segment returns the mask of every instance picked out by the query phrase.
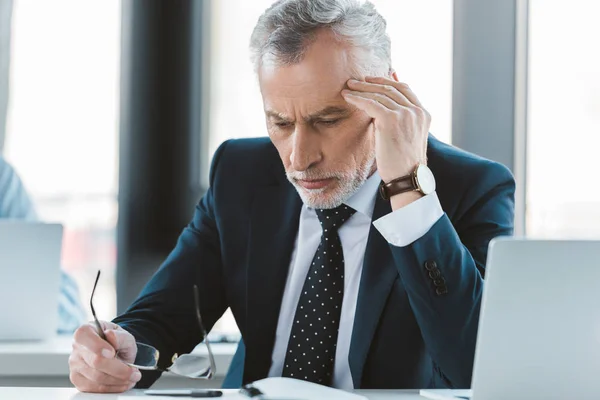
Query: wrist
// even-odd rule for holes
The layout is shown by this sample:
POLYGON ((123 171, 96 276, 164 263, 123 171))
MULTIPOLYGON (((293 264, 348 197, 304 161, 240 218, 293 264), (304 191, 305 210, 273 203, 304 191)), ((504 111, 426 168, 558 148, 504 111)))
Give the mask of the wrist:
POLYGON ((408 176, 413 173, 415 169, 419 164, 415 163, 414 165, 408 165, 404 167, 398 167, 393 170, 395 171, 385 171, 379 168, 378 169, 379 174, 382 180, 386 184, 400 177, 408 176))
POLYGON ((425 195, 419 191, 413 191, 397 194, 391 197, 390 200, 392 211, 395 211, 404 207, 418 200, 425 195))
POLYGON ((387 201, 392 201, 392 197, 396 197, 395 205, 400 208, 416 200, 424 195, 434 192, 436 187, 435 179, 430 169, 425 164, 419 164, 410 174, 394 179, 386 183, 385 180, 380 184, 379 191, 382 198, 387 201))

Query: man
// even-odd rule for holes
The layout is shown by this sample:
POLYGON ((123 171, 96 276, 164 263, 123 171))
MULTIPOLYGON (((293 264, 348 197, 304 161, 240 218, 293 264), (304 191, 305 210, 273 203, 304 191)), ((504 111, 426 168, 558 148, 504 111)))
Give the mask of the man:
POLYGON ((168 367, 172 354, 190 352, 202 338, 193 313, 192 284, 199 285, 202 318, 209 329, 227 308, 231 307, 243 337, 227 377, 226 386, 235 386, 269 376, 287 376, 346 389, 371 388, 469 387, 470 382, 488 242, 494 237, 513 233, 514 181, 508 169, 441 143, 427 133, 431 118, 410 88, 399 81, 390 64, 390 44, 384 21, 371 4, 350 0, 279 0, 260 17, 250 41, 264 104, 269 139, 232 140, 225 143, 215 152, 210 175, 210 188, 197 207, 192 220, 181 235, 176 247, 125 314, 103 325, 108 343, 100 339, 92 324, 83 326, 75 334, 74 350, 70 360, 71 380, 81 391, 114 392, 151 385, 158 374, 137 371, 114 358, 115 351, 134 352, 134 340, 153 345, 160 350, 159 366, 168 367))
MULTIPOLYGON (((33 205, 20 179, 11 166, 0 156, 0 219, 19 219, 31 221, 35 221, 37 218, 33 205)), ((86 315, 80 302, 78 288, 74 280, 64 272, 61 272, 61 288, 60 293, 58 314, 59 312, 58 333, 72 333, 81 323, 85 318, 86 315)), ((1 280, 7 277, 0 277, 1 280)))

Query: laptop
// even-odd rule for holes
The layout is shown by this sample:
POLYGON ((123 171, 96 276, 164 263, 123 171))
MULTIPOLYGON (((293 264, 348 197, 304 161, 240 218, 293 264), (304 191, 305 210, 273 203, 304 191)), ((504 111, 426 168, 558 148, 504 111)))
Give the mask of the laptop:
POLYGON ((531 400, 600 399, 599 375, 600 371, 600 241, 566 241, 501 238, 490 243, 472 382, 472 391, 422 390, 421 395, 430 398, 445 399, 470 398, 476 400, 523 399, 531 400))
POLYGON ((58 305, 60 278, 60 263, 63 227, 58 224, 49 224, 11 220, 0 220, 0 340, 42 340, 56 335, 58 320, 58 305))

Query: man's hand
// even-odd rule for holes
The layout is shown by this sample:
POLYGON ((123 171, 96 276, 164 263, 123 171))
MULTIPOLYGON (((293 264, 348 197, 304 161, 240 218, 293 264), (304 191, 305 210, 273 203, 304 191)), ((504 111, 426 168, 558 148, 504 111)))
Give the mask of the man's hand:
POLYGON ((343 90, 342 94, 347 102, 364 111, 374 120, 376 149, 376 157, 378 172, 383 181, 387 183, 392 180, 412 173, 419 162, 426 165, 427 138, 431 121, 431 117, 421 104, 417 97, 405 83, 397 82, 397 74, 393 73, 394 80, 381 77, 367 77, 364 82, 351 79, 347 82, 350 90, 343 90))
POLYGON ((123 361, 132 363, 135 359, 137 349, 134 337, 115 323, 100 321, 108 342, 103 340, 99 335, 93 323, 85 324, 78 328, 74 335, 73 350, 69 359, 70 380, 77 389, 83 392, 106 393, 120 393, 131 389, 141 378, 141 373, 137 369, 126 365, 123 361), (117 350, 119 354, 119 359, 115 357, 117 350))

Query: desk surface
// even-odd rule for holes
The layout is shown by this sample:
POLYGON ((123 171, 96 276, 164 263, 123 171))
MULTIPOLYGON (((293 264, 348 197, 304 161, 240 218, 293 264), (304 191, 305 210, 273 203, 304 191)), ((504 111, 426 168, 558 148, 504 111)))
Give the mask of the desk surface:
MULTIPOLYGON (((68 376, 68 359, 71 352, 72 336, 58 336, 50 340, 37 342, 8 342, 0 341, 0 376, 7 377, 32 376, 44 377, 59 376, 68 376)), ((237 346, 236 344, 226 344, 216 343, 211 346, 214 352, 217 371, 217 376, 223 376, 227 370, 237 346)), ((205 347, 201 347, 193 353, 206 354, 205 347)))
MULTIPOLYGON (((133 390, 120 395, 114 394, 91 394, 79 393, 76 389, 66 388, 44 388, 0 387, 0 399, 5 400, 116 400, 125 397, 144 397, 151 400, 153 396, 143 396, 143 390, 133 390)), ((393 399, 398 400, 422 400, 417 391, 387 390, 359 390, 358 393, 366 397, 370 400, 389 400, 393 399)), ((236 396, 237 390, 224 390, 225 395, 221 398, 225 400, 229 397, 234 398, 240 398, 236 396)))

